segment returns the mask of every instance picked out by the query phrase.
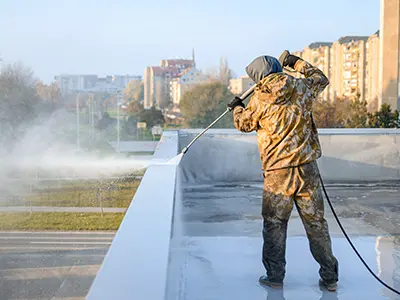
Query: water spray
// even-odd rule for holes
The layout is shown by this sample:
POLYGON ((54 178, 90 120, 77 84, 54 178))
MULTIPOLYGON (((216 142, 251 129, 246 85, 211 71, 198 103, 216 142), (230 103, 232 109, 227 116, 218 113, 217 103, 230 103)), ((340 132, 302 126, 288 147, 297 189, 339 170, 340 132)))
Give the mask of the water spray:
MULTIPOLYGON (((232 109, 228 107, 225 112, 224 112, 207 127, 199 134, 184 148, 183 149, 181 153, 182 155, 185 154, 194 143, 197 139, 198 139, 207 131, 213 126, 229 112, 232 110, 232 109)), ((240 96, 239 98, 243 101, 253 92, 256 86, 256 84, 255 84, 240 96)))

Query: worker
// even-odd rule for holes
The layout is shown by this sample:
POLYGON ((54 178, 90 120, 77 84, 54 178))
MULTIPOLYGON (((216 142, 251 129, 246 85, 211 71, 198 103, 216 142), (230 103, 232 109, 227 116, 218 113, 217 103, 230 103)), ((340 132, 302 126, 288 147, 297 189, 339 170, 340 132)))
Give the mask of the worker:
POLYGON ((233 111, 234 126, 242 132, 257 131, 258 146, 262 163, 264 183, 262 207, 263 227, 263 242, 262 261, 267 273, 259 278, 259 282, 264 285, 280 289, 284 282, 286 262, 285 256, 288 219, 295 204, 306 231, 310 246, 311 253, 320 266, 319 273, 320 277, 319 284, 331 291, 336 291, 338 278, 338 262, 333 254, 327 222, 324 217, 324 206, 319 177, 319 171, 316 160, 321 156, 321 148, 316 127, 312 117, 312 109, 314 101, 330 82, 322 71, 296 56, 284 51, 279 59, 269 56, 259 56, 246 67, 247 74, 257 85, 246 108, 239 96, 227 105, 233 111), (282 71, 283 67, 304 75, 300 78, 296 78, 282 71))

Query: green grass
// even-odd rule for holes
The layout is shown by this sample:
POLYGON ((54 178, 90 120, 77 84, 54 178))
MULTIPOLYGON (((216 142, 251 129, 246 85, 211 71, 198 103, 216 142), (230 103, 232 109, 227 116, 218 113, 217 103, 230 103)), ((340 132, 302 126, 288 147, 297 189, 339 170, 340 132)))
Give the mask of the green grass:
POLYGON ((86 181, 82 182, 63 182, 59 187, 57 182, 43 183, 41 187, 33 191, 31 195, 26 197, 25 200, 26 205, 37 206, 50 206, 73 207, 118 207, 125 208, 129 206, 140 182, 139 180, 132 180, 114 183, 108 180, 101 184, 97 182, 86 181))
POLYGON ((102 217, 100 213, 35 213, 0 213, 0 230, 117 230, 124 216, 124 213, 105 213, 102 217))

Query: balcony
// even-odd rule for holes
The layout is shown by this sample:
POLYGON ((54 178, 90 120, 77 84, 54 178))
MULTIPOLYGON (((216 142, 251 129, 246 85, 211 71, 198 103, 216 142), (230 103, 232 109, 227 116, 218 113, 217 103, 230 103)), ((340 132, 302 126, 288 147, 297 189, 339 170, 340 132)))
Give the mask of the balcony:
MULTIPOLYGON (((309 252, 308 243, 298 214, 294 211, 289 224, 287 251, 287 275, 283 290, 265 289, 258 285, 257 280, 264 272, 261 262, 261 230, 260 205, 262 189, 262 178, 255 134, 242 134, 234 130, 211 130, 195 143, 178 165, 169 162, 200 130, 185 130, 164 133, 157 150, 108 252, 87 297, 88 300, 131 299, 163 300, 168 299, 255 299, 281 300, 286 299, 372 299, 397 299, 394 294, 383 287, 370 276, 346 242, 327 207, 326 214, 332 237, 334 252, 339 261, 340 278, 338 293, 330 293, 318 287, 318 267, 309 252)), ((400 175, 400 159, 398 152, 400 141, 400 130, 379 129, 339 130, 319 130, 324 154, 319 163, 322 175, 328 186, 328 191, 343 223, 358 248, 375 273, 389 284, 398 288, 400 284, 400 249, 395 220, 398 216, 398 194, 400 175)))

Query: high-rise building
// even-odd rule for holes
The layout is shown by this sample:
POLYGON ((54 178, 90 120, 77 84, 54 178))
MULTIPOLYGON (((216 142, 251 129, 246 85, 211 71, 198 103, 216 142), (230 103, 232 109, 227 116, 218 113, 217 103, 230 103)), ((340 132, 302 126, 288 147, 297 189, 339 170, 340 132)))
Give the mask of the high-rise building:
POLYGON ((69 93, 73 92, 82 91, 93 88, 96 84, 98 79, 98 75, 78 75, 63 74, 54 77, 55 80, 60 89, 60 91, 63 97, 66 97, 69 93))
MULTIPOLYGON (((302 51, 301 58, 310 63, 314 66, 318 68, 329 78, 330 76, 330 49, 333 43, 327 42, 316 42, 312 43, 302 51)), ((330 84, 320 96, 320 100, 329 101, 329 96, 330 84)))
POLYGON ((366 94, 365 96, 366 62, 366 46, 368 37, 360 36, 346 36, 333 43, 330 52, 331 57, 330 70, 330 95, 331 99, 335 99, 337 97, 345 97, 353 100, 358 99, 364 102, 366 94))
POLYGON ((369 37, 367 41, 366 48, 366 52, 367 57, 366 62, 366 72, 365 87, 366 85, 365 94, 365 99, 368 104, 368 111, 375 111, 378 109, 379 99, 379 60, 380 44, 379 31, 378 31, 369 37))
POLYGON ((129 82, 133 80, 136 81, 140 81, 142 80, 141 76, 129 75, 112 75, 106 77, 110 77, 110 82, 111 82, 122 89, 126 87, 129 82))
POLYGON ((184 71, 195 67, 194 52, 193 53, 192 60, 186 59, 169 59, 161 60, 160 66, 154 66, 146 67, 144 74, 144 108, 148 109, 154 106, 159 109, 167 108, 171 101, 171 83, 172 79, 179 77, 180 74, 184 74, 184 71))
MULTIPOLYGON (((381 15, 380 30, 368 37, 364 36, 346 36, 333 43, 313 43, 301 51, 291 53, 309 62, 323 71, 329 78, 330 84, 324 92, 321 98, 333 101, 338 97, 344 97, 353 100, 357 99, 367 102, 367 106, 370 111, 376 111, 383 103, 388 104, 394 109, 400 109, 400 0, 381 0, 381 15)), ((301 76, 297 73, 285 71, 296 77, 301 76)))
POLYGON ((101 92, 114 93, 121 90, 125 88, 129 81, 134 80, 141 80, 141 76, 127 75, 108 75, 104 77, 100 77, 97 75, 77 75, 63 74, 54 77, 60 89, 62 96, 65 97, 72 92, 101 92))
POLYGON ((396 109, 400 108, 399 91, 399 71, 400 63, 399 65, 400 45, 399 47, 400 39, 400 0, 381 0, 381 6, 380 10, 381 14, 380 27, 380 55, 379 90, 379 106, 384 103, 391 105, 392 109, 396 109))
POLYGON ((154 106, 158 109, 162 109, 168 106, 170 99, 170 85, 171 79, 176 78, 179 73, 177 68, 173 67, 148 67, 145 69, 144 80, 144 108, 148 109, 154 106))

